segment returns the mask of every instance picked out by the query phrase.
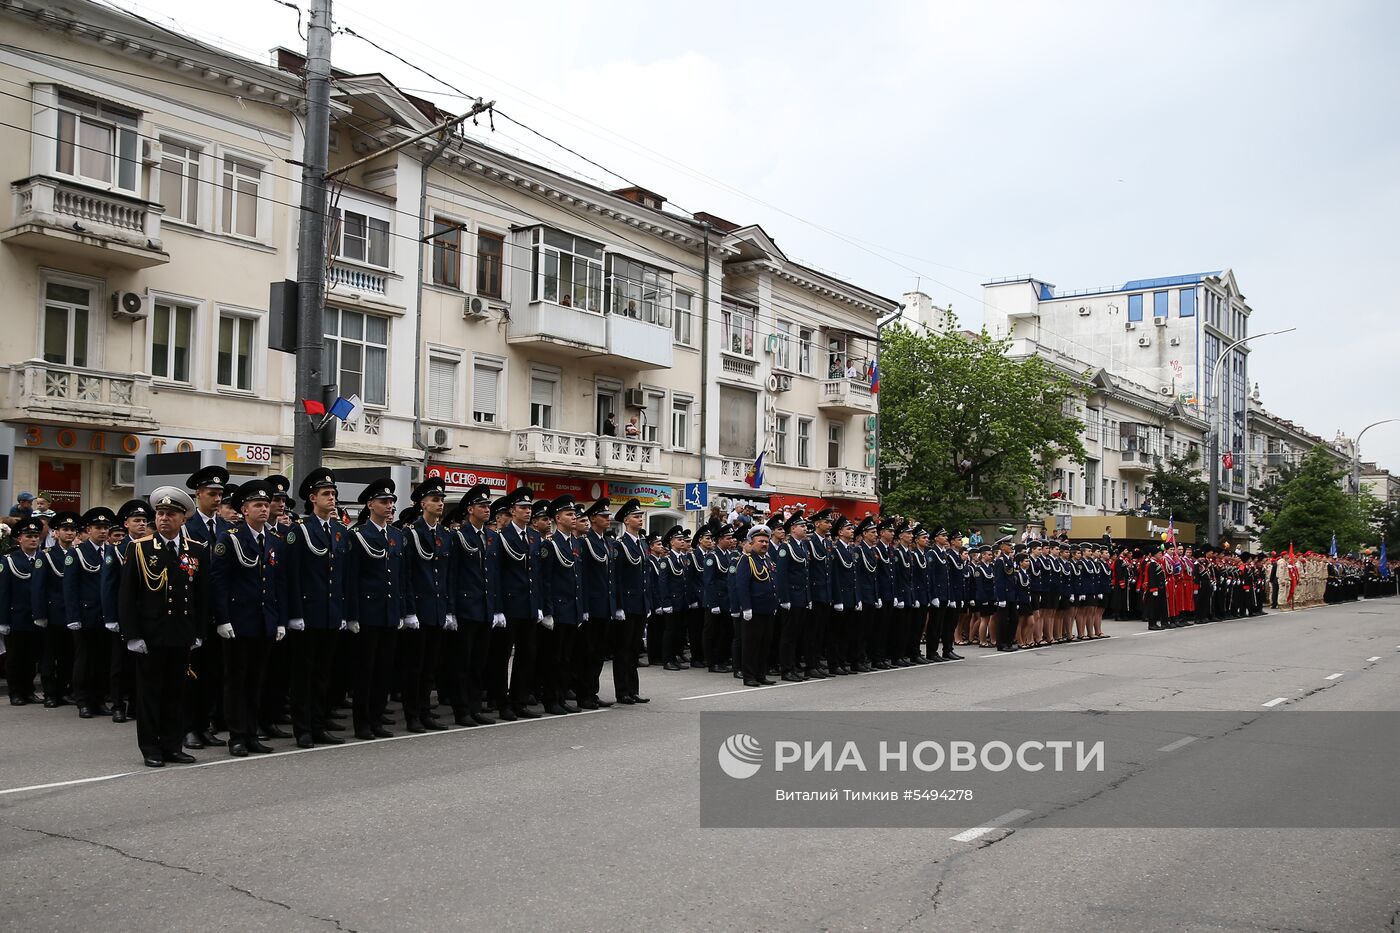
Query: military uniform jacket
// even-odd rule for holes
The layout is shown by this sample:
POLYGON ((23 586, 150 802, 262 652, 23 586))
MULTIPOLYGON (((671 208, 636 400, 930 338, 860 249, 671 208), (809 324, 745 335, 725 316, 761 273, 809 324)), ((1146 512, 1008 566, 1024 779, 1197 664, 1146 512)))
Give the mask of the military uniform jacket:
POLYGON ((85 541, 73 548, 65 560, 65 571, 63 579, 64 602, 66 611, 65 624, 79 623, 83 629, 99 629, 103 626, 102 597, 102 574, 105 556, 105 546, 101 547, 90 541, 85 541))
POLYGON ((992 563, 993 585, 993 600, 999 603, 1004 602, 1008 605, 1015 605, 1017 601, 1016 586, 1016 567, 1011 559, 999 554, 992 563))
POLYGON ((206 634, 203 630, 209 611, 211 567, 208 547, 201 542, 181 534, 173 544, 157 535, 132 542, 121 570, 118 601, 119 624, 122 637, 127 641, 142 639, 151 647, 189 648, 206 634))
POLYGON ((907 607, 913 607, 913 561, 909 550, 901 545, 897 545, 889 549, 889 557, 893 573, 894 586, 892 592, 892 601, 907 607))
POLYGON ((443 628, 446 615, 453 612, 453 592, 451 546, 451 536, 446 526, 440 523, 432 528, 421 517, 404 532, 407 579, 407 614, 416 615, 422 627, 443 628))
POLYGON ((969 562, 969 568, 972 575, 972 582, 977 602, 984 604, 991 604, 998 601, 997 592, 997 583, 998 577, 994 563, 984 563, 978 562, 969 562))
POLYGON ((542 598, 538 568, 539 545, 531 540, 532 532, 528 528, 523 532, 514 523, 510 523, 499 533, 496 551, 497 577, 500 587, 499 603, 501 612, 509 619, 536 621, 542 610, 542 598))
POLYGON ((874 547, 879 559, 876 565, 877 595, 884 608, 892 607, 895 596, 895 572, 892 549, 882 542, 878 542, 874 547))
POLYGON ((909 605, 913 608, 922 608, 928 606, 930 598, 929 562, 930 558, 927 549, 922 550, 916 547, 909 551, 912 564, 911 589, 909 605))
POLYGON ((1159 560, 1149 559, 1146 563, 1144 576, 1146 582, 1145 589, 1149 596, 1163 596, 1167 580, 1166 569, 1159 560))
POLYGON ((857 595, 856 602, 864 608, 873 609, 879 596, 878 576, 882 565, 878 551, 875 547, 866 545, 862 542, 853 546, 856 553, 857 595))
POLYGON ((399 529, 386 525, 382 530, 372 521, 368 520, 351 530, 345 568, 345 613, 347 622, 357 622, 363 626, 396 629, 406 613, 406 573, 403 536, 399 529))
POLYGON ((683 606, 689 608, 696 608, 700 607, 703 591, 704 566, 703 559, 703 548, 694 545, 689 552, 683 555, 683 563, 685 568, 683 606))
POLYGON ((809 552, 809 570, 811 597, 812 603, 818 605, 830 605, 833 601, 832 594, 831 541, 813 533, 806 539, 809 552))
POLYGON ((33 557, 27 557, 21 549, 17 547, 0 557, 0 625, 8 626, 12 633, 19 634, 37 631, 34 621, 34 599, 31 591, 34 585, 40 557, 38 550, 33 557))
POLYGON ((682 610, 689 606, 686 597, 687 584, 686 579, 688 559, 687 555, 673 550, 667 553, 663 559, 661 578, 665 596, 661 603, 671 612, 682 610))
POLYGON ((697 553, 701 566, 701 586, 700 601, 702 610, 707 614, 716 609, 725 612, 729 611, 727 588, 727 557, 724 552, 717 548, 706 550, 702 549, 697 553))
POLYGON ((351 534, 337 519, 330 519, 328 532, 319 518, 313 516, 300 525, 286 529, 283 536, 284 544, 287 608, 286 613, 289 619, 303 619, 307 630, 336 631, 340 629, 345 619, 345 573, 351 534))
POLYGON ((57 545, 38 551, 39 559, 34 571, 31 593, 33 604, 33 617, 38 620, 46 620, 51 624, 62 626, 67 624, 67 610, 64 595, 64 579, 72 549, 65 550, 57 545))
MULTIPOLYGON (((196 509, 182 527, 182 534, 206 545, 207 549, 212 550, 219 536, 231 530, 234 526, 216 514, 213 520, 215 524, 215 534, 211 537, 206 523, 208 519, 196 509)), ((272 526, 267 525, 264 531, 270 531, 272 526)), ((153 523, 151 527, 153 532, 153 523)))
POLYGON ((927 562, 927 590, 928 600, 930 605, 937 599, 939 606, 947 605, 950 599, 948 554, 946 550, 935 545, 928 550, 925 555, 927 562))
POLYGON ((645 559, 647 570, 646 576, 649 604, 652 612, 663 613, 669 610, 668 558, 664 556, 659 557, 648 553, 645 559))
POLYGON ((133 544, 128 538, 117 545, 108 545, 104 547, 103 569, 100 575, 102 611, 104 624, 119 624, 119 598, 121 574, 133 544))
POLYGON ((255 533, 246 524, 220 535, 213 549, 211 585, 215 625, 231 624, 235 637, 273 637, 278 627, 285 627, 288 619, 287 610, 284 551, 286 544, 265 527, 263 545, 259 548, 255 533))
POLYGON ((590 529, 580 540, 580 552, 583 559, 584 587, 590 621, 611 619, 615 611, 614 598, 614 563, 616 559, 608 539, 590 529))
POLYGON ((468 621, 486 624, 498 611, 496 593, 498 586, 493 576, 498 563, 491 557, 493 532, 485 526, 479 532, 469 521, 450 535, 452 568, 451 575, 454 604, 454 614, 460 624, 468 621))
POLYGON ((799 541, 794 538, 785 541, 777 547, 778 587, 779 602, 804 609, 811 601, 810 572, 809 568, 810 560, 808 547, 805 541, 799 541))
POLYGON ((854 611, 858 597, 857 568, 860 558, 856 548, 838 539, 832 546, 830 553, 831 600, 833 606, 841 606, 843 611, 854 611))
POLYGON ((542 543, 539 550, 539 570, 543 595, 543 611, 546 616, 551 616, 557 625, 580 625, 588 613, 585 591, 584 565, 577 538, 557 531, 542 543))
POLYGON ((649 564, 645 543, 625 532, 617 537, 614 564, 614 575, 615 587, 614 610, 620 610, 627 614, 645 617, 652 612, 651 596, 648 584, 649 564))
POLYGON ((748 610, 756 615, 771 615, 777 611, 779 602, 776 577, 777 565, 766 555, 751 554, 740 558, 736 574, 736 589, 740 614, 748 610))
POLYGON ((954 549, 948 549, 944 551, 948 561, 948 604, 955 608, 961 607, 966 599, 966 561, 954 549))

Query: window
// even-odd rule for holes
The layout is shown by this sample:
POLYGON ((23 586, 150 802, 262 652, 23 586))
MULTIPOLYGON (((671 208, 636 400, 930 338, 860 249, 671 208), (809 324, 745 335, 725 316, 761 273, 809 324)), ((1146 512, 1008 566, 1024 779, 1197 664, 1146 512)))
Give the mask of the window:
POLYGON ((844 432, 844 425, 832 422, 829 426, 828 443, 828 468, 840 468, 842 464, 841 450, 844 432))
POLYGON ((336 211, 340 247, 336 254, 338 257, 382 268, 389 267, 389 249, 390 229, 388 221, 357 212, 347 211, 343 213, 336 211))
POLYGON ((791 371, 794 367, 793 339, 795 326, 791 321, 777 320, 773 336, 773 341, 775 345, 774 360, 774 367, 791 371))
POLYGON ((540 227, 534 230, 533 267, 536 275, 531 300, 551 302, 597 312, 603 310, 603 248, 600 244, 551 228, 540 227))
POLYGON ((1167 317, 1168 313, 1168 292, 1165 291, 1153 292, 1154 304, 1154 317, 1167 317))
POLYGON ((1098 490, 1099 462, 1094 460, 1086 460, 1085 466, 1084 495, 1084 505, 1089 506, 1095 506, 1095 496, 1098 490))
POLYGON ((671 327, 672 276, 670 272, 616 254, 608 255, 608 307, 611 313, 625 315, 632 318, 667 327, 671 327))
POLYGON ((724 349, 729 353, 750 357, 754 357, 754 334, 756 319, 756 312, 750 308, 726 302, 723 307, 722 313, 724 349))
POLYGON ((541 370, 532 370, 530 384, 530 426, 549 429, 554 427, 555 396, 558 383, 557 375, 541 370))
POLYGON ((775 416, 774 425, 773 462, 780 464, 788 463, 787 454, 787 444, 791 417, 786 414, 779 414, 775 416))
POLYGON ((828 340, 828 378, 835 379, 844 377, 847 369, 846 350, 846 343, 844 337, 834 336, 828 340))
POLYGON ((672 448, 680 450, 688 450, 690 446, 690 422, 692 399, 685 397, 673 396, 672 403, 671 438, 672 448))
POLYGON ((502 235, 481 231, 477 232, 477 295, 498 299, 502 297, 502 282, 504 239, 502 235))
POLYGON ((154 377, 182 383, 190 383, 190 358, 191 336, 194 307, 158 301, 153 306, 151 325, 151 372, 154 377))
POLYGON ((662 422, 665 397, 664 393, 647 390, 646 395, 646 405, 642 412, 641 440, 652 443, 659 443, 661 439, 660 430, 662 422))
POLYGON ((1075 500, 1075 478, 1076 474, 1072 471, 1067 473, 1067 490, 1066 495, 1067 501, 1072 502, 1075 500))
POLYGON ((808 418, 799 418, 797 424, 797 467, 811 467, 811 445, 813 421, 808 418))
POLYGON ((1183 318, 1194 317, 1196 313, 1196 293, 1195 289, 1183 289, 1179 291, 1179 317, 1183 318))
POLYGON ((472 405, 473 421, 478 424, 493 425, 498 424, 499 385, 503 366, 500 361, 477 359, 473 363, 473 394, 472 405))
POLYGON ((51 281, 45 287, 43 357, 46 362, 77 367, 89 366, 89 323, 94 289, 77 285, 51 281))
POLYGON ((814 331, 809 328, 803 328, 798 331, 798 368, 800 373, 810 376, 814 374, 814 331))
POLYGON ((429 419, 439 421, 455 421, 456 414, 455 405, 457 393, 457 382, 458 360, 449 357, 433 355, 429 359, 427 386, 427 407, 429 419))
POLYGON ((258 233, 258 223, 257 218, 262 172, 260 167, 244 162, 232 157, 225 157, 223 161, 222 180, 222 232, 247 237, 256 237, 258 233))
POLYGON ((757 409, 757 394, 752 391, 720 385, 719 452, 724 457, 752 460, 756 455, 757 409))
POLYGON ((163 219, 178 221, 193 225, 198 224, 199 181, 200 177, 200 150, 169 141, 162 141, 162 156, 160 178, 160 196, 165 209, 163 219))
POLYGON ((220 314, 219 321, 217 357, 217 382, 220 387, 252 392, 252 357, 256 319, 249 317, 225 312, 220 314))
POLYGON ((359 395, 364 404, 382 406, 387 405, 387 318, 352 310, 328 307, 325 312, 325 370, 335 378, 340 396, 359 395))
POLYGON ((461 288, 461 245, 462 231, 461 226, 451 221, 439 218, 435 222, 433 240, 433 255, 432 278, 433 283, 452 288, 461 288))
POLYGON ((1141 322, 1143 319, 1143 294, 1128 295, 1128 321, 1133 322, 1141 322))
POLYGON ((692 302, 694 297, 690 292, 677 291, 674 298, 675 305, 674 314, 674 339, 675 343, 686 346, 693 346, 692 302))
POLYGON ((60 92, 58 96, 55 168, 58 173, 83 179, 89 182, 133 193, 137 191, 139 169, 137 121, 135 114, 60 92))

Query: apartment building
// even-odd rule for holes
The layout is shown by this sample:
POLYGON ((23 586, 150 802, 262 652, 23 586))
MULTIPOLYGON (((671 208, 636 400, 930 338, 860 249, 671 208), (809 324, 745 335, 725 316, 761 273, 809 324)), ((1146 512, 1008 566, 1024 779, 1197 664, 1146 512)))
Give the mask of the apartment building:
MULTIPOLYGON (((384 152, 451 116, 378 76, 335 73, 330 164, 336 175, 327 248, 324 381, 364 404, 324 457, 332 467, 390 465, 445 477, 454 492, 482 480, 504 491, 525 483, 545 494, 642 499, 656 528, 686 519, 686 484, 708 483, 709 499, 875 511, 874 434, 877 401, 868 384, 879 321, 899 303, 790 259, 762 227, 673 211, 660 194, 636 187, 610 190, 504 152, 474 127, 384 152), (761 484, 750 480, 758 454, 765 454, 761 484)), ((0 375, 9 388, 0 411, 0 453, 11 452, 8 491, 31 488, 73 508, 130 496, 136 462, 153 453, 218 450, 238 474, 290 473, 295 403, 292 356, 280 351, 268 309, 270 284, 295 277, 300 150, 300 55, 278 49, 267 66, 168 32, 94 3, 76 2, 72 19, 10 0, 0 11, 13 42, 0 50, 4 156, 15 197, 0 226, 0 274, 10 301, 0 342, 0 375)))

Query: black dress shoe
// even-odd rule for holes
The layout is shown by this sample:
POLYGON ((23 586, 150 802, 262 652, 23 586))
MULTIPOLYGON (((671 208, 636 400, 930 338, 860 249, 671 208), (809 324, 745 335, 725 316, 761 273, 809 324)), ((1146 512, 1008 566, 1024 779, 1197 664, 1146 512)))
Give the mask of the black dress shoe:
POLYGON ((942 654, 942 660, 953 661, 964 660, 963 656, 959 655, 952 651, 947 651, 942 654))
POLYGON ((435 717, 430 719, 426 718, 422 721, 423 728, 429 731, 446 731, 449 727, 441 722, 440 720, 435 717))
POLYGON ((601 708, 607 708, 613 706, 615 701, 607 701, 595 695, 590 699, 601 708))
POLYGON ((257 733, 257 738, 262 739, 278 739, 291 737, 291 734, 280 728, 275 724, 271 724, 260 727, 257 733))
POLYGON ((645 658, 639 658, 637 664, 638 668, 649 667, 651 662, 645 658))
POLYGON ((375 738, 389 738, 394 736, 394 733, 380 725, 371 727, 371 732, 375 738))
POLYGON ((79 718, 86 719, 90 719, 94 718, 94 714, 92 708, 85 706, 79 706, 77 710, 79 718))
POLYGON ((187 732, 184 737, 183 744, 185 748, 195 750, 204 749, 206 746, 199 734, 195 732, 187 732))
POLYGON ((407 732, 414 734, 421 734, 427 731, 426 727, 417 719, 408 719, 405 726, 407 732))
POLYGON ((924 659, 924 663, 942 663, 947 659, 935 653, 930 655, 924 659))
POLYGON ((315 744, 312 736, 308 733, 305 733, 297 735, 295 744, 300 748, 307 749, 313 748, 315 744))
POLYGON ((584 710, 597 710, 601 708, 594 698, 585 698, 578 701, 578 708, 584 710))
POLYGON ((384 715, 380 717, 379 724, 382 726, 394 725, 396 721, 393 716, 384 715))
POLYGON ((225 740, 216 737, 211 731, 206 730, 199 733, 200 740, 206 747, 221 747, 225 744, 225 740))
POLYGON ((51 698, 45 698, 42 705, 47 709, 53 709, 58 708, 64 704, 60 700, 51 698))
POLYGON ((197 759, 193 756, 181 751, 163 754, 163 760, 168 763, 190 764, 195 763, 197 759))
POLYGON ((577 713, 581 712, 581 707, 566 701, 560 704, 565 712, 569 714, 577 713))
POLYGON ((758 681, 753 680, 749 679, 745 679, 743 682, 745 687, 756 688, 763 685, 758 681))
POLYGON ((793 672, 788 672, 781 675, 781 681, 797 683, 802 681, 802 678, 793 672))
POLYGON ((637 694, 633 694, 631 698, 635 704, 645 704, 650 702, 650 699, 637 694))
POLYGON ((355 730, 354 734, 356 739, 367 741, 374 740, 377 736, 368 728, 360 728, 355 730))
POLYGON ((545 705, 545 712, 551 715, 566 715, 567 712, 561 704, 552 702, 545 705))
POLYGON ((113 709, 104 703, 100 703, 92 707, 93 713, 98 716, 105 716, 110 715, 113 711, 113 709))
POLYGON ((776 685, 778 682, 766 677, 760 680, 760 685, 767 686, 776 685))
POLYGON ((9 698, 10 705, 15 706, 21 706, 28 705, 29 701, 25 698, 20 696, 13 696, 9 698))
POLYGON ((533 711, 527 706, 515 706, 513 711, 517 717, 528 719, 534 719, 541 718, 542 714, 533 711))
POLYGON ((248 740, 246 744, 249 751, 254 753, 263 754, 273 753, 274 748, 264 744, 256 738, 248 740))
POLYGON ((502 704, 497 715, 498 715, 501 721, 511 722, 519 719, 514 710, 508 705, 502 704))
POLYGON ((827 679, 830 675, 825 671, 814 669, 806 672, 804 676, 808 679, 827 679))
POLYGON ((669 671, 679 671, 683 669, 679 664, 673 661, 667 661, 663 667, 664 670, 669 671))
POLYGON ((625 705, 633 705, 637 702, 630 696, 620 696, 616 702, 625 705))
POLYGON ((471 718, 470 714, 464 713, 454 716, 454 721, 457 726, 467 728, 475 727, 478 724, 471 718))
POLYGON ((319 731, 311 733, 311 738, 316 745, 340 745, 345 744, 345 740, 339 737, 323 731, 319 731))
POLYGON ((249 753, 247 747, 242 741, 234 740, 230 740, 228 744, 228 750, 230 755, 234 757, 247 757, 249 753))
POLYGON ((347 731, 346 727, 343 723, 343 720, 328 720, 322 727, 322 731, 329 732, 342 732, 347 731))
POLYGON ((147 756, 143 759, 145 766, 153 768, 159 768, 164 766, 165 762, 161 757, 147 756))
POLYGON ((473 712, 469 714, 474 722, 478 725, 492 725, 496 724, 497 720, 481 713, 473 712))

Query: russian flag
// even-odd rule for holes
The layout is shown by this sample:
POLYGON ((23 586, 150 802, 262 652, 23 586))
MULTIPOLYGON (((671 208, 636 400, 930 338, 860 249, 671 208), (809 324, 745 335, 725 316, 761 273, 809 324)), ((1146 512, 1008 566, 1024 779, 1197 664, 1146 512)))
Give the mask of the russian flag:
POLYGON ((879 388, 879 383, 878 362, 872 363, 870 378, 870 389, 873 394, 878 394, 879 388))

